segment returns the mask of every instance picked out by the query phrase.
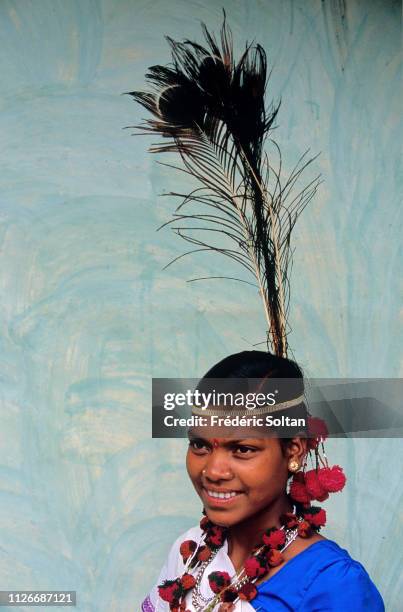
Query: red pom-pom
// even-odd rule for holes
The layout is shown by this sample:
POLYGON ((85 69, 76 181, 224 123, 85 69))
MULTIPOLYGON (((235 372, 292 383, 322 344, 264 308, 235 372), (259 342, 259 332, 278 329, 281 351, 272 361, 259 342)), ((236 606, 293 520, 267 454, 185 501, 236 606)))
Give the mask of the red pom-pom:
POLYGON ((257 590, 254 584, 250 583, 245 583, 247 584, 243 585, 241 589, 239 590, 238 595, 240 599, 246 601, 250 601, 255 598, 257 594, 257 590))
POLYGON ((306 489, 311 498, 319 501, 323 501, 328 498, 328 494, 326 489, 322 486, 319 480, 318 473, 316 470, 311 470, 305 473, 305 483, 306 489))
POLYGON ((183 542, 182 542, 179 550, 184 562, 186 562, 186 560, 190 558, 195 551, 197 547, 197 543, 195 541, 191 540, 187 540, 183 542))
POLYGON ((183 593, 183 588, 178 578, 174 580, 166 580, 163 584, 158 586, 158 590, 159 596, 162 600, 172 604, 178 600, 183 593))
POLYGON ((303 504, 309 503, 312 500, 306 488, 305 483, 304 474, 301 472, 297 472, 299 473, 294 474, 290 487, 289 494, 293 500, 303 504))
POLYGON ((246 561, 244 565, 245 572, 247 576, 251 578, 255 578, 264 575, 267 571, 265 567, 260 563, 256 556, 252 556, 254 557, 249 557, 246 561))
POLYGON ((197 553, 197 559, 202 562, 206 561, 210 558, 212 553, 210 548, 207 546, 202 546, 197 553))
POLYGON ((200 527, 204 532, 210 526, 212 526, 212 524, 206 515, 200 520, 200 527))
POLYGON ((181 581, 181 583, 184 589, 187 590, 193 589, 196 583, 196 580, 193 575, 186 573, 182 576, 181 581))
POLYGON ((231 581, 230 575, 226 572, 216 571, 209 574, 208 579, 211 590, 216 594, 220 593, 223 589, 230 585, 231 581))
POLYGON ((337 492, 342 490, 345 485, 346 481, 346 477, 341 466, 336 465, 331 468, 321 468, 318 472, 318 478, 321 485, 326 491, 331 492, 337 492))
POLYGON ((219 526, 214 525, 209 530, 205 539, 206 543, 210 546, 215 547, 220 547, 223 545, 225 538, 225 529, 219 526))
POLYGON ((324 509, 319 508, 315 507, 311 507, 304 511, 303 514, 304 518, 312 527, 317 528, 323 527, 326 523, 326 513, 324 509))
POLYGON ((324 420, 320 418, 314 417, 308 417, 308 431, 310 439, 316 439, 317 443, 319 442, 323 442, 327 439, 329 432, 326 424, 324 420))
POLYGON ((280 529, 273 528, 268 530, 267 530, 263 536, 263 543, 271 548, 276 549, 282 547, 285 543, 285 534, 284 530, 280 529))
POLYGON ((279 550, 273 549, 272 549, 268 552, 267 556, 267 560, 268 564, 272 567, 274 567, 282 563, 284 559, 282 554, 279 550))

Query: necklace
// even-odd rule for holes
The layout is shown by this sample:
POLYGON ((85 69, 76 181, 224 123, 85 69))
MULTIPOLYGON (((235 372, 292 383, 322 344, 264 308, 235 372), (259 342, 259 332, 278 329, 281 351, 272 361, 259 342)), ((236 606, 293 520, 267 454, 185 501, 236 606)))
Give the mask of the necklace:
MULTIPOLYGON (((199 571, 196 577, 195 585, 192 591, 192 604, 196 611, 197 612, 208 612, 213 609, 218 602, 219 593, 207 598, 202 595, 201 590, 201 585, 205 571, 213 559, 217 554, 219 549, 216 549, 209 559, 201 564, 199 571)), ((242 568, 231 580, 231 589, 237 592, 250 581, 250 577, 245 572, 245 568, 242 568)), ((285 530, 285 541, 279 552, 282 552, 295 540, 298 535, 298 528, 285 530)), ((265 547, 264 545, 258 548, 254 556, 258 556, 265 547)), ((280 530, 284 530, 283 526, 280 530)))
POLYGON ((228 538, 228 529, 213 523, 205 516, 201 519, 200 526, 204 536, 198 543, 192 540, 186 540, 180 545, 179 552, 183 559, 184 569, 182 574, 176 578, 166 580, 158 586, 159 597, 164 601, 168 602, 170 611, 181 612, 186 610, 185 599, 191 591, 192 603, 196 612, 212 612, 218 603, 234 603, 239 600, 252 601, 258 594, 255 583, 269 573, 270 569, 283 563, 282 552, 298 537, 307 538, 325 524, 326 512, 318 507, 295 505, 296 512, 288 512, 280 516, 281 528, 271 527, 264 532, 260 543, 246 560, 241 571, 232 577, 225 571, 213 571, 207 574, 207 578, 210 588, 215 595, 207 597, 201 593, 201 586, 206 570, 228 538))

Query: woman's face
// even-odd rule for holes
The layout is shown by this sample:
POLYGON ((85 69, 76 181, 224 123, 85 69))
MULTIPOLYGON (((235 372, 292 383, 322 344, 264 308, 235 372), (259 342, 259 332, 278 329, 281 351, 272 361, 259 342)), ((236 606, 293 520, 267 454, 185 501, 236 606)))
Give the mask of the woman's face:
POLYGON ((209 519, 219 525, 231 526, 245 520, 269 506, 285 494, 288 475, 288 459, 278 438, 266 438, 262 439, 248 438, 237 440, 226 438, 190 438, 187 459, 187 470, 193 484, 202 501, 209 519))

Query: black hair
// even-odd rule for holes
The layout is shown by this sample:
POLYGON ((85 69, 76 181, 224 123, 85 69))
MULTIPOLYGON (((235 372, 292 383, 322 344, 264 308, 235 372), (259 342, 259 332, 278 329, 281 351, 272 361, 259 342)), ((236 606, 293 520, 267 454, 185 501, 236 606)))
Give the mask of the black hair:
POLYGON ((214 378, 278 378, 303 379, 303 374, 301 369, 297 363, 287 358, 277 356, 268 352, 252 350, 254 351, 244 351, 228 356, 216 364, 204 375, 203 379, 214 378))

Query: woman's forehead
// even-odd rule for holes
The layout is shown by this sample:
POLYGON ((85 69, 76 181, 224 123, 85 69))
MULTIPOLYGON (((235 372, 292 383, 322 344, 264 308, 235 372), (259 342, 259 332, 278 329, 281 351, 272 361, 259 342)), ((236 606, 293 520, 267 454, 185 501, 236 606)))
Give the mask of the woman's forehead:
POLYGON ((247 440, 250 441, 254 440, 256 441, 264 439, 272 439, 277 437, 274 431, 267 431, 267 429, 249 427, 217 426, 196 426, 189 428, 187 434, 189 439, 202 439, 211 444, 222 445, 230 442, 247 440))
POLYGON ((188 436, 190 440, 199 440, 204 442, 215 448, 233 446, 239 444, 257 444, 261 445, 264 440, 269 438, 256 438, 252 436, 247 436, 247 435, 236 438, 232 437, 209 437, 208 435, 189 431, 188 436))

